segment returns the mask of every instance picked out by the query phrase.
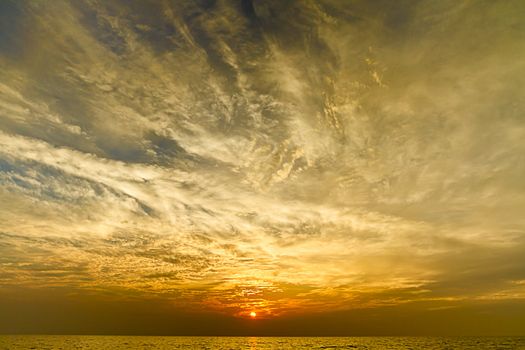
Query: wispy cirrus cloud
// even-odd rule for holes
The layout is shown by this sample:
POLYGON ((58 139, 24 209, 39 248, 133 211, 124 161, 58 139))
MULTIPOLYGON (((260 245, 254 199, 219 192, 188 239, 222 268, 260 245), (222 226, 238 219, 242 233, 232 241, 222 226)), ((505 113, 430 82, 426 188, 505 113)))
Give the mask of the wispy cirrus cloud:
POLYGON ((517 14, 522 5, 512 1, 505 4, 405 2, 398 4, 357 2, 343 6, 337 1, 295 3, 141 2, 56 1, 51 4, 8 1, 3 3, 0 42, 0 211, 0 288, 61 286, 76 291, 106 291, 142 297, 154 294, 194 309, 211 309, 237 314, 254 307, 270 314, 346 309, 425 300, 453 300, 497 298, 522 299, 524 221, 520 210, 525 202, 523 183, 525 140, 523 86, 525 65, 519 60, 525 49, 519 40, 524 23, 517 14))

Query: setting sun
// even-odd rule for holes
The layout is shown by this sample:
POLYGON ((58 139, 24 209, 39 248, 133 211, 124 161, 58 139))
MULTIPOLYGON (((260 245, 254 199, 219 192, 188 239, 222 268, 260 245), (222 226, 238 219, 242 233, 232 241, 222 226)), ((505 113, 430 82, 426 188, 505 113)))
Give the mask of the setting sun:
POLYGON ((251 318, 255 318, 257 316, 256 312, 252 311, 251 313, 250 311, 250 316, 251 318))

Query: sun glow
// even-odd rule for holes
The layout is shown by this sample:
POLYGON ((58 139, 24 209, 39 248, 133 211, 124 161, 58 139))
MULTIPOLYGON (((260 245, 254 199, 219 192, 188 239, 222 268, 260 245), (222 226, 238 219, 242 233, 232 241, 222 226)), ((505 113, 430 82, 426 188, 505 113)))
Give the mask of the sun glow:
POLYGON ((252 311, 251 313, 250 311, 250 316, 251 318, 255 318, 257 316, 256 312, 252 311))

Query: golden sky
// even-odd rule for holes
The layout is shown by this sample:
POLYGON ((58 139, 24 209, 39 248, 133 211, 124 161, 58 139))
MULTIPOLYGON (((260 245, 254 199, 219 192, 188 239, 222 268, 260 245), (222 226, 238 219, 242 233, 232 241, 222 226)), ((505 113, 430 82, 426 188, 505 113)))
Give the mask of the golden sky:
POLYGON ((369 1, 155 0, 73 1, 0 0, 0 332, 84 332, 242 334, 326 334, 525 333, 525 55, 525 2, 518 0, 369 1))

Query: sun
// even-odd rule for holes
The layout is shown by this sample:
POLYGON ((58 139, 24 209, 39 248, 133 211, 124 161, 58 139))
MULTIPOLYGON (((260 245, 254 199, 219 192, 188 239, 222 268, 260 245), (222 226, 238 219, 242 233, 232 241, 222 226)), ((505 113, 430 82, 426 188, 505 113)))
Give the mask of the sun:
POLYGON ((256 312, 252 311, 251 313, 250 311, 250 316, 251 318, 255 318, 257 316, 256 312))

